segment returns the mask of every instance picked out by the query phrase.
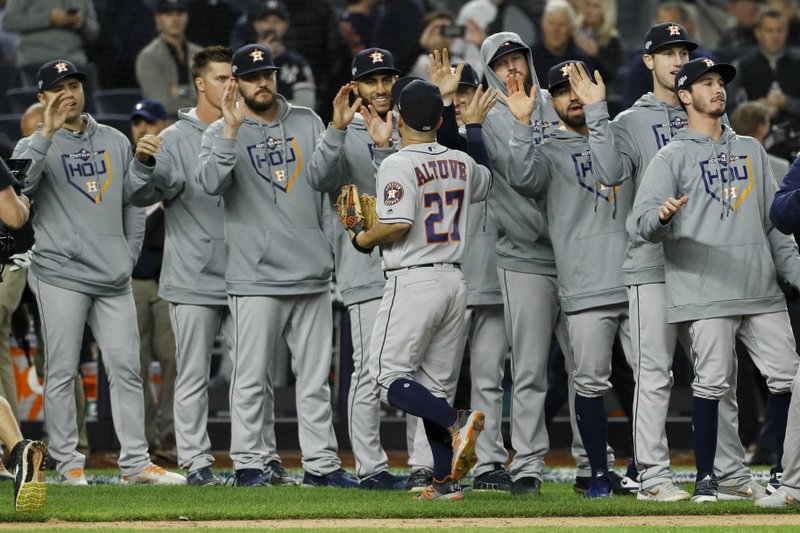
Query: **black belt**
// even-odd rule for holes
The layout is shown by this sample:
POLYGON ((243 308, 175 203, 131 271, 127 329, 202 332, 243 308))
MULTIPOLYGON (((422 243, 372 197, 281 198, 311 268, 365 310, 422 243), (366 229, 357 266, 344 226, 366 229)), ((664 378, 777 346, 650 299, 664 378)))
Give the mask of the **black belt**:
POLYGON ((434 268, 438 266, 442 266, 449 265, 457 269, 461 269, 461 263, 426 263, 428 264, 423 264, 404 267, 396 269, 386 270, 384 274, 384 278, 387 279, 386 274, 399 271, 405 270, 409 270, 421 268, 434 268))

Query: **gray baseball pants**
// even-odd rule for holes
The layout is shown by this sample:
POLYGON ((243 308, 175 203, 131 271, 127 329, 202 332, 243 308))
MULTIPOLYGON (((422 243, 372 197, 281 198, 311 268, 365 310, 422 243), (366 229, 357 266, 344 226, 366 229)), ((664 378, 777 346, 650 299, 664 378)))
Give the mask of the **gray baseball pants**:
POLYGON ((784 470, 781 482, 784 489, 794 498, 800 500, 800 372, 795 374, 792 384, 792 397, 790 405, 784 448, 783 463, 784 470))

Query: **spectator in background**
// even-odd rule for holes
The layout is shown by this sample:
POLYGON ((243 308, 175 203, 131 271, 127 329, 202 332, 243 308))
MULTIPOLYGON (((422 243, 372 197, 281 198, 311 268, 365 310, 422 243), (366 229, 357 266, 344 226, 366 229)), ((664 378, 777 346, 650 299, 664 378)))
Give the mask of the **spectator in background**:
POLYGON ((617 29, 617 0, 579 0, 580 7, 577 18, 577 30, 574 36, 574 41, 577 47, 591 59, 607 85, 611 83, 615 77, 621 61, 622 49, 617 29))
MULTIPOLYGON (((739 73, 739 90, 737 101, 757 100, 768 108, 774 123, 787 123, 794 131, 800 131, 800 78, 797 74, 800 70, 800 57, 786 47, 788 32, 788 21, 782 12, 773 8, 766 7, 759 13, 755 30, 758 48, 743 56, 736 66, 739 73)), ((789 158, 797 146, 793 143, 785 143, 772 147, 772 153, 789 158)))
POLYGON ((339 28, 340 35, 347 45, 351 53, 351 57, 355 57, 361 51, 372 46, 373 36, 373 31, 382 15, 382 7, 379 0, 347 0, 345 8, 338 12, 339 28))
MULTIPOLYGON (((767 149, 767 139, 770 133, 771 128, 770 109, 760 102, 745 102, 737 107, 731 115, 730 120, 732 129, 740 135, 751 136, 760 142, 767 149)), ((785 159, 768 153, 769 162, 776 179, 780 182, 788 172, 789 168, 789 162, 785 159)))
POLYGON ((461 7, 456 18, 457 24, 467 27, 467 40, 474 42, 470 34, 476 30, 488 35, 503 31, 509 31, 517 34, 525 42, 533 42, 537 34, 536 26, 532 21, 541 19, 541 13, 544 2, 523 2, 512 0, 470 0, 461 7))
POLYGON ((530 46, 533 63, 537 76, 539 80, 547 80, 550 68, 564 61, 582 61, 588 65, 590 70, 594 70, 594 62, 577 48, 573 39, 573 34, 576 28, 576 12, 566 0, 548 0, 544 10, 541 25, 541 36, 539 40, 530 46))
POLYGON ((186 40, 186 30, 188 23, 187 0, 159 0, 155 20, 159 35, 139 53, 136 59, 136 77, 144 97, 161 101, 170 117, 176 117, 178 109, 192 107, 196 101, 191 84, 190 64, 192 56, 202 48, 186 40))
POLYGON ((797 0, 768 0, 767 4, 771 7, 781 11, 786 17, 789 23, 789 29, 787 41, 787 46, 792 47, 800 45, 800 10, 797 0))
POLYGON ((231 39, 231 48, 238 49, 247 44, 259 44, 269 47, 276 67, 280 69, 278 73, 278 92, 292 104, 313 108, 315 104, 316 90, 313 73, 308 61, 298 53, 286 47, 284 39, 290 27, 290 16, 286 4, 279 0, 261 0, 251 5, 245 21, 240 21, 234 29, 231 39))
POLYGON ((733 19, 732 24, 724 34, 719 44, 719 47, 734 48, 753 46, 757 44, 756 38, 754 32, 758 16, 760 4, 759 0, 729 0, 729 11, 733 19))
MULTIPOLYGON (((408 73, 409 76, 427 79, 425 67, 429 62, 428 55, 435 50, 448 49, 450 61, 456 64, 462 61, 468 64, 478 65, 482 63, 479 48, 485 37, 484 33, 479 30, 476 36, 476 43, 468 42, 458 36, 466 37, 467 27, 456 25, 453 15, 444 11, 434 11, 427 14, 423 21, 423 30, 419 38, 420 53, 415 63, 408 73)), ((482 75, 482 69, 477 74, 482 75)))
POLYGON ((7 0, 3 23, 4 31, 19 33, 20 39, 17 51, 17 65, 21 66, 44 63, 56 57, 70 60, 78 64, 87 64, 86 46, 95 41, 100 30, 92 0, 7 0))
POLYGON ((419 40, 424 27, 423 20, 428 10, 428 6, 425 0, 386 0, 383 15, 374 33, 374 46, 389 50, 395 58, 395 65, 401 72, 405 73, 409 71, 418 59, 419 53, 419 40))
MULTIPOLYGON (((653 80, 649 70, 644 63, 642 57, 645 53, 644 48, 631 60, 625 81, 622 108, 626 109, 633 105, 642 95, 653 90, 653 80)), ((694 38, 695 30, 695 20, 692 13, 686 3, 682 1, 663 2, 659 7, 653 25, 672 22, 682 25, 687 31, 690 38, 694 38)), ((716 56, 710 51, 702 46, 689 51, 690 60, 705 57, 716 61, 716 56)))
POLYGON ((191 0, 188 6, 189 19, 196 22, 187 28, 186 39, 203 47, 224 43, 228 40, 234 26, 242 11, 237 6, 231 5, 231 1, 223 0, 191 0))

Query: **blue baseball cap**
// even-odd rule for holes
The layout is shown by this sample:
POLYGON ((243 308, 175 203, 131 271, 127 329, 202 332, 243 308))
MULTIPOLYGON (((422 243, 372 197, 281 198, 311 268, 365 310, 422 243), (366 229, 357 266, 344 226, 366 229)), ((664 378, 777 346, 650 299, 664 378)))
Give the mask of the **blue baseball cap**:
POLYGON ((402 91, 406 86, 412 82, 417 80, 421 80, 421 78, 413 76, 408 76, 397 79, 392 86, 391 93, 391 101, 393 106, 398 105, 399 103, 400 95, 402 91))
POLYGON ((690 39, 687 30, 682 26, 673 22, 667 22, 652 26, 648 31, 645 37, 644 49, 646 54, 652 54, 662 47, 679 44, 685 45, 688 51, 694 50, 698 48, 698 44, 690 39))
POLYGON ((167 113, 163 104, 157 100, 151 99, 143 99, 134 106, 130 116, 131 120, 138 118, 142 118, 151 123, 155 123, 161 120, 167 120, 167 113))
POLYGON ((459 86, 463 86, 462 85, 476 88, 480 85, 480 81, 476 72, 470 64, 465 63, 460 77, 459 86))
POLYGON ((565 83, 569 83, 569 74, 571 69, 570 64, 580 64, 589 75, 590 79, 594 82, 595 81, 591 70, 585 62, 577 60, 569 60, 560 63, 550 68, 548 72, 548 91, 552 94, 555 88, 565 83))
POLYGON ((395 66, 393 55, 388 50, 377 48, 368 48, 357 54, 352 61, 351 70, 353 80, 356 80, 369 74, 380 71, 388 71, 400 76, 401 72, 395 66))
POLYGON ((685 90, 697 79, 708 72, 716 72, 720 74, 726 86, 735 78, 737 71, 732 65, 724 63, 716 63, 711 59, 703 57, 685 63, 678 72, 675 77, 676 82, 675 91, 685 90))
POLYGON ((427 132, 435 129, 442 114, 443 104, 441 93, 437 86, 423 80, 414 80, 405 87, 400 94, 398 106, 400 115, 404 122, 417 131, 427 132))
POLYGON ((263 70, 276 71, 281 70, 274 63, 270 49, 265 46, 257 44, 250 44, 239 48, 234 54, 231 62, 232 68, 232 74, 237 78, 251 73, 263 70))
POLYGON ((75 77, 82 82, 88 77, 84 73, 80 72, 74 63, 68 60, 58 59, 46 63, 40 67, 37 76, 37 82, 39 91, 41 92, 48 89, 64 78, 71 76, 75 77))

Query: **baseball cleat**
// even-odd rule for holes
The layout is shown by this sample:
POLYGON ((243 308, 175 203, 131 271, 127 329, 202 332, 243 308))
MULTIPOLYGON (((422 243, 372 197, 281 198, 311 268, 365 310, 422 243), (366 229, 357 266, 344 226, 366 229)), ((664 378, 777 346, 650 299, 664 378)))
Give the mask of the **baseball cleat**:
POLYGON ((766 492, 769 496, 781 487, 781 483, 783 471, 779 471, 775 468, 770 469, 770 477, 768 483, 766 487, 766 492))
POLYGON ((515 479, 511 487, 511 493, 515 495, 523 495, 536 496, 540 494, 542 481, 535 477, 524 477, 515 479))
POLYGON ((800 505, 800 501, 788 494, 784 488, 779 488, 769 495, 755 501, 756 506, 764 508, 780 508, 800 505))
POLYGON ((264 474, 267 484, 272 485, 283 485, 296 486, 300 484, 296 478, 292 476, 283 468, 281 463, 277 460, 273 460, 265 464, 264 474))
POLYGON ((208 466, 189 473, 187 477, 187 484, 191 486, 214 486, 223 484, 222 480, 215 475, 211 467, 208 466))
POLYGON ((508 492, 512 490, 513 479, 508 471, 500 465, 495 470, 489 471, 476 476, 473 485, 473 490, 480 491, 497 491, 508 492))
POLYGON ((625 475, 621 477, 620 484, 621 488, 628 492, 630 494, 634 494, 639 491, 640 487, 639 479, 639 475, 634 462, 633 458, 629 458, 625 475))
POLYGON ((386 471, 382 471, 364 479, 359 482, 358 489, 377 490, 406 490, 407 486, 406 480, 400 478, 386 471))
POLYGON ((437 482, 435 479, 420 495, 412 497, 415 501, 445 500, 463 500, 464 496, 460 485, 457 480, 451 479, 449 475, 444 482, 437 482))
POLYGON ((694 493, 690 501, 694 503, 718 502, 718 483, 715 474, 707 474, 702 479, 698 478, 695 483, 694 493))
POLYGON ((266 486, 267 482, 263 471, 259 469, 240 469, 235 472, 234 485, 240 487, 255 487, 266 486))
POLYGON ((6 469, 1 459, 0 461, 0 481, 13 480, 15 477, 13 473, 6 469))
POLYGON ((344 488, 358 488, 358 480, 341 468, 325 475, 315 475, 308 472, 305 472, 302 482, 303 486, 318 487, 326 486, 344 488))
POLYGON ((609 498, 612 494, 612 489, 610 480, 607 471, 599 470, 591 478, 589 487, 585 494, 586 498, 609 498))
POLYGON ((151 463, 140 472, 130 476, 123 476, 122 478, 124 483, 139 484, 177 485, 185 485, 187 482, 186 478, 182 475, 170 472, 161 467, 151 463))
POLYGON ((432 471, 426 468, 416 468, 411 471, 408 479, 406 485, 407 490, 413 493, 425 491, 432 482, 433 480, 432 471))
POLYGON ((78 486, 89 486, 88 482, 85 476, 85 472, 83 467, 77 467, 69 470, 65 473, 62 473, 60 477, 61 483, 65 485, 78 486))
POLYGON ((454 480, 458 480, 467 475, 477 462, 477 458, 475 454, 475 447, 477 439, 484 426, 484 414, 478 411, 466 410, 458 410, 455 423, 449 428, 452 438, 453 455, 451 469, 451 476, 454 480))
POLYGON ((681 489, 668 480, 648 488, 642 488, 637 493, 637 500, 642 501, 652 501, 669 502, 682 501, 691 499, 691 495, 686 491, 681 489))
POLYGON ((46 495, 46 489, 45 476, 43 470, 44 462, 47 451, 47 445, 40 441, 34 441, 25 439, 16 444, 11 453, 11 463, 15 468, 14 487, 14 507, 16 511, 25 512, 38 511, 43 507, 46 495))
POLYGON ((621 476, 612 470, 608 470, 607 475, 611 485, 612 493, 615 495, 621 496, 633 495, 639 490, 639 483, 633 480, 626 481, 626 477, 621 476))
POLYGON ((717 495, 719 500, 741 500, 748 499, 757 500, 768 495, 766 489, 751 479, 742 485, 737 487, 721 486, 718 487, 717 495))

